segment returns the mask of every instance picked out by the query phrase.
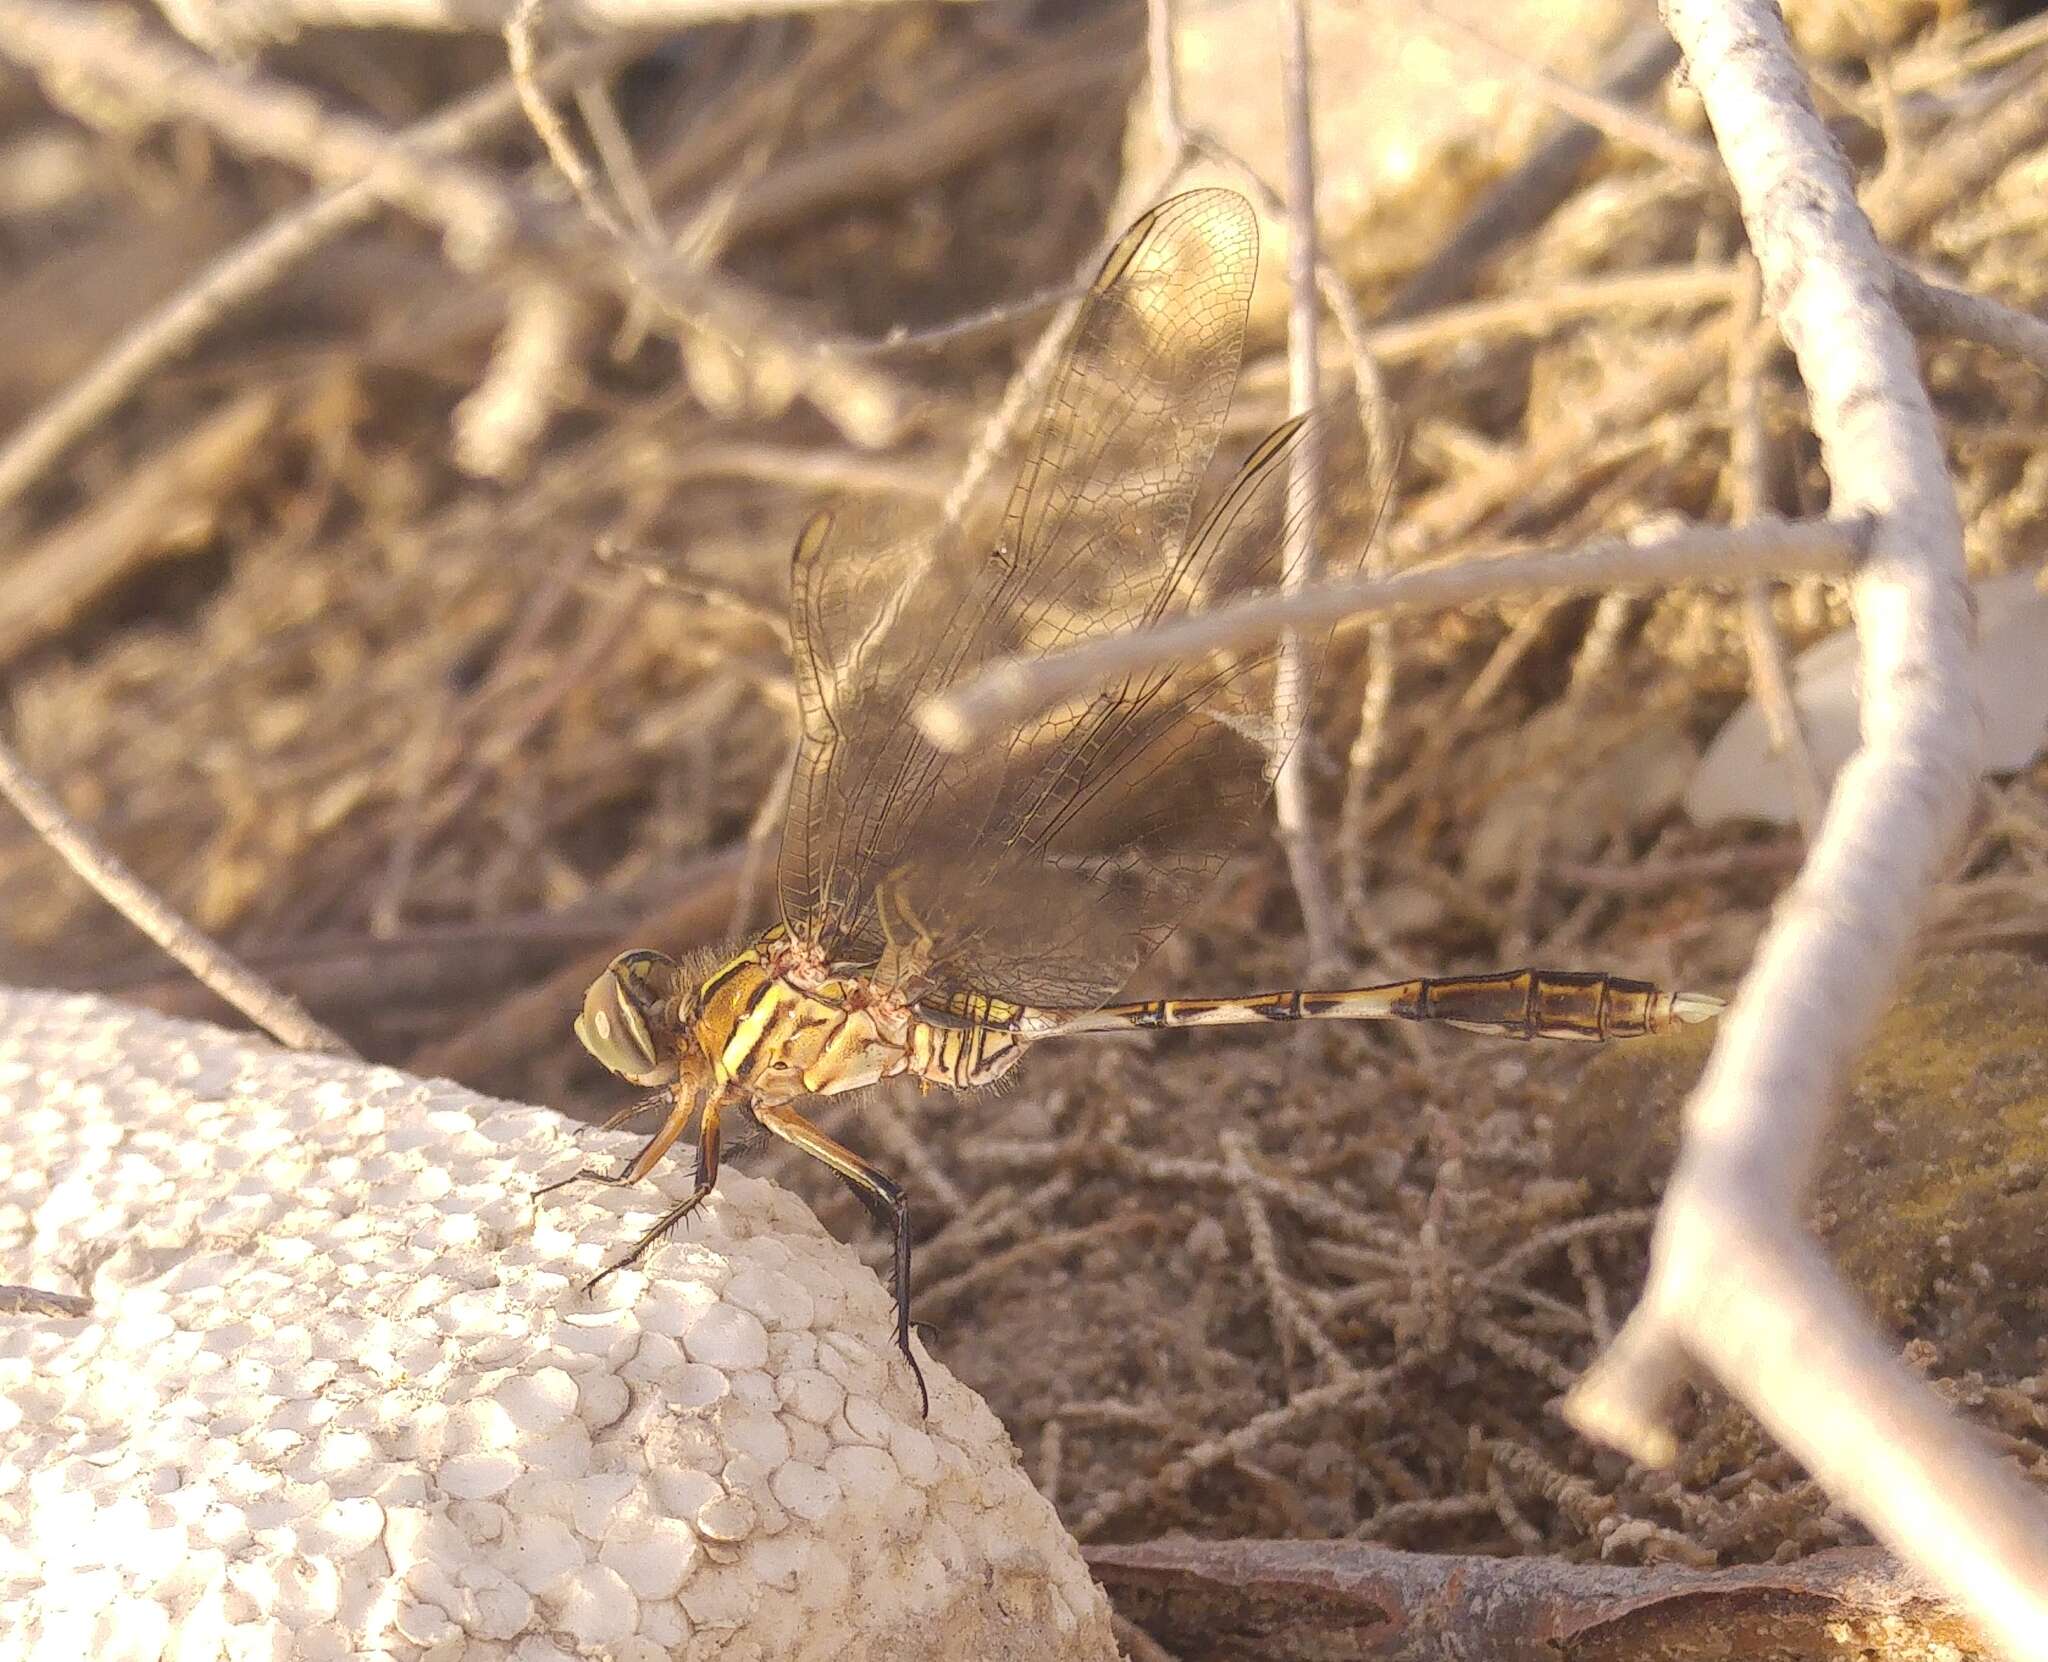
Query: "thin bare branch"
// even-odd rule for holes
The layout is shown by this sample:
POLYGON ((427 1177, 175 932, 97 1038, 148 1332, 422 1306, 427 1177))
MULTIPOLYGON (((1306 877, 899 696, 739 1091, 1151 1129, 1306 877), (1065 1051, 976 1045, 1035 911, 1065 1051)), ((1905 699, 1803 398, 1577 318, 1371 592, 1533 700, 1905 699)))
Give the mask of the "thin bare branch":
POLYGON ((1124 91, 1129 81, 1129 16, 1113 7, 1061 34, 1045 51, 1021 58, 997 76, 978 75, 932 90, 873 132, 840 133, 775 165, 734 203, 726 234, 734 243, 780 233, 811 223, 853 202, 867 206, 914 192, 942 176, 1014 142, 1034 128, 1124 91))
MULTIPOLYGON (((179 31, 210 51, 226 56, 246 55, 268 45, 290 41, 306 30, 325 28, 395 28, 434 32, 500 33, 515 10, 516 0, 157 0, 179 31)), ((805 13, 824 9, 818 0, 566 0, 558 7, 563 19, 593 33, 683 29, 706 24, 805 13)))
POLYGON ((1153 1498, 1181 1491, 1205 1471, 1250 1455, 1272 1438, 1314 1416, 1332 1411, 1361 1412, 1383 1409, 1393 1369, 1354 1373, 1305 1391, 1219 1435, 1202 1440, 1152 1474, 1101 1497, 1073 1527, 1074 1536, 1085 1541, 1118 1514, 1153 1498))
MULTIPOLYGON (((1582 320, 1625 311, 1672 313, 1728 305, 1735 296, 1738 279, 1732 267, 1684 266, 1602 276, 1547 286, 1543 290, 1442 307, 1405 321, 1380 321, 1362 332, 1360 338, 1376 359, 1387 364, 1411 362, 1494 337, 1547 335, 1582 320)), ((1275 359, 1249 366, 1240 384, 1246 393, 1270 394, 1285 370, 1275 359)))
POLYGON ((1868 520, 1770 521, 1738 529, 1695 527, 1640 544, 1617 539, 1568 547, 1486 556, 1386 577, 1325 581, 1298 593, 1257 596, 1153 629, 1103 639, 1041 658, 1005 660, 921 706, 917 720, 932 742, 946 748, 964 748, 994 728, 1039 710, 1076 691, 1159 662, 1266 640, 1286 628, 1324 628, 1353 615, 1444 608, 1513 595, 1619 587, 1651 588, 1683 583, 1728 584, 1753 575, 1845 575, 1855 570, 1872 530, 1868 520))
POLYGON ((139 104, 151 114, 197 120, 244 150, 293 165, 328 183, 358 183, 373 196, 416 214, 442 229, 451 258, 463 267, 476 265, 505 250, 515 235, 518 219, 504 192, 476 171, 421 149, 397 144, 388 134, 279 81, 236 77, 148 30, 141 15, 110 5, 59 5, 50 0, 0 0, 0 52, 49 79, 80 81, 122 101, 139 104))
POLYGON ((1154 129, 1165 153, 1174 154, 1186 145, 1176 54, 1176 8, 1173 0, 1149 0, 1147 7, 1147 30, 1146 41, 1149 91, 1151 96, 1154 129))
POLYGON ((1718 183, 1723 175, 1718 157, 1711 146, 1686 138, 1664 122, 1635 110, 1625 99, 1605 90, 1586 91, 1498 42, 1482 30, 1424 0, 1407 0, 1407 7, 1426 27, 1494 68, 1565 115, 1611 139, 1666 163, 1693 181, 1718 183))
POLYGON ((234 481, 251 473, 262 442, 274 429, 281 401, 272 390, 254 390, 233 398, 156 451, 138 459, 128 473, 124 489, 90 503, 39 540, 11 555, 0 594, 0 665, 8 664, 33 644, 61 637, 94 604, 150 561, 191 545, 196 524, 216 524, 215 504, 235 491, 234 481))
POLYGON ((600 191, 596 175, 579 153, 562 118, 534 77, 539 59, 537 31, 545 0, 519 0, 503 29, 509 70, 524 113, 554 165, 594 224, 611 236, 623 241, 631 234, 600 191))
MULTIPOLYGON (((1542 142, 1526 161, 1483 194, 1457 231, 1422 268, 1416 271, 1381 313, 1383 322, 1432 312, 1470 292, 1479 277, 1499 251, 1544 221, 1574 188, 1583 167, 1602 141, 1596 129, 1572 118, 1542 142)), ((1663 30, 1646 23, 1617 47, 1611 70, 1601 81, 1601 96, 1611 102, 1638 98, 1661 82, 1676 60, 1676 52, 1663 30)))
POLYGON ((1867 212, 1880 237, 1894 246, 1903 244, 1961 202, 1973 200, 2018 157, 2036 149, 2048 134, 2048 80, 2037 63, 2019 62, 2005 72, 1993 108, 1973 120, 1958 122, 1922 151, 1912 168, 1901 170, 1880 182, 1884 188, 1871 190, 1867 212))
POLYGON ((9 1316, 24 1315, 63 1318, 76 1318, 90 1315, 94 1306, 89 1298, 27 1286, 0 1283, 0 1315, 9 1316))
POLYGON ((120 860, 97 842, 28 771, 10 747, 0 743, 0 790, 38 833, 79 877, 209 988, 281 1043, 302 1050, 353 1057, 353 1048, 182 918, 120 860))
POLYGON ((458 266, 494 258, 534 265, 563 281, 653 301, 722 354, 721 369, 766 393, 809 398, 855 444, 878 447, 900 432, 913 399, 910 389, 869 367, 832 359, 765 294, 722 274, 701 269, 689 255, 639 241, 592 238, 583 220, 514 182, 419 152, 365 122, 328 110, 308 95, 270 83, 239 80, 167 40, 146 38, 133 15, 112 10, 74 13, 44 0, 0 0, 0 51, 57 78, 75 75, 112 96, 140 100, 148 110, 201 121, 241 148, 286 162, 331 185, 361 182, 372 194, 435 225, 458 266))
POLYGON ((1252 1153, 1247 1137, 1234 1127, 1219 1134, 1224 1169, 1233 1185, 1239 1212, 1250 1246, 1250 1254, 1273 1311, 1274 1324, 1288 1350, 1297 1337, 1312 1351, 1329 1378, 1351 1377, 1357 1370, 1332 1338, 1323 1330, 1280 1266, 1274 1230, 1253 1178, 1252 1153))
MULTIPOLYGON (((1492 1557, 1404 1551, 1357 1542, 1171 1539, 1090 1548, 1088 1564, 1119 1604, 1173 1642, 1199 1645, 1230 1625, 1229 1611, 1258 1611, 1261 1654, 1277 1656, 1343 1656, 1361 1662, 1415 1662, 1448 1656, 1533 1657, 1655 1655, 1680 1662, 1737 1656, 1790 1655, 1813 1658, 1976 1654, 1983 1643, 1965 1616, 1887 1554, 1867 1548, 1817 1554, 1786 1565, 1723 1568, 1575 1563, 1552 1557, 1492 1557)), ((1383 1507, 1374 1523, 1458 1516, 1485 1507, 1482 1497, 1463 1496, 1383 1507)))
POLYGON ((583 356, 593 336, 595 317, 572 290, 554 281, 538 277, 519 285, 509 300, 504 327, 483 379, 455 410, 452 420, 455 459, 464 470, 479 477, 506 480, 523 468, 546 432, 548 422, 581 384, 583 356))
MULTIPOLYGON (((1290 413, 1303 414, 1320 408, 1318 265, 1315 162, 1312 126, 1312 79, 1307 0, 1288 0, 1283 27, 1283 107, 1286 138, 1286 211, 1288 234, 1290 413)), ((1335 911, 1315 833, 1304 745, 1292 744, 1274 780, 1275 824, 1302 916, 1309 964, 1314 971, 1337 964, 1339 956, 1335 911)), ((1313 582, 1319 567, 1317 508, 1324 462, 1321 431, 1311 422, 1295 447, 1290 474, 1284 587, 1296 594, 1313 582)), ((1296 724, 1306 721, 1308 666, 1297 640, 1284 635, 1274 685, 1276 710, 1296 724)))
POLYGON ((1901 262, 1893 262, 1893 297, 1907 323, 1918 332, 1969 341, 1998 349, 2030 365, 2038 372, 2048 376, 2048 324, 2018 309, 1992 299, 1955 289, 1923 277, 1901 262))

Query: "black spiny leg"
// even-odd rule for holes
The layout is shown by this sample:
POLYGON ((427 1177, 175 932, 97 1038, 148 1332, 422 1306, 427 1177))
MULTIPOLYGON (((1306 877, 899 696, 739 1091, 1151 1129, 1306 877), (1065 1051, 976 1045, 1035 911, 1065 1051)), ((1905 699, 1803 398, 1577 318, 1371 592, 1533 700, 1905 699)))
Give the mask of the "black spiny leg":
MULTIPOLYGON (((654 1244, 702 1204, 715 1186, 719 1161, 719 1133, 720 1103, 715 1097, 705 1103, 699 1125, 695 1182, 692 1192, 645 1233, 628 1253, 600 1271, 585 1284, 584 1291, 589 1293, 611 1274, 637 1263, 654 1244)), ((615 1185, 635 1181, 646 1173, 640 1169, 646 1150, 619 1177, 605 1180, 615 1185)))
POLYGON ((769 1131, 833 1168, 880 1226, 892 1232, 894 1245, 894 1291, 896 1308, 896 1345, 910 1366, 920 1394, 922 1417, 929 1417, 929 1394, 923 1374, 911 1347, 910 1295, 911 1251, 907 1203, 899 1186, 788 1106, 753 1104, 753 1117, 769 1131))

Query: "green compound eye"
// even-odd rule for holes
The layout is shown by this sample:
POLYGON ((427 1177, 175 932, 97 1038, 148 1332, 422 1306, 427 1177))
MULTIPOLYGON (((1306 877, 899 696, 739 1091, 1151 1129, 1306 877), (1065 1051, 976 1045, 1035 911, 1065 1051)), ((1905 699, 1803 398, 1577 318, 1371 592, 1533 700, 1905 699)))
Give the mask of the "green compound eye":
POLYGON ((680 978, 677 965, 663 954, 638 949, 621 955, 592 983, 574 1027, 577 1038, 604 1067, 631 1082, 648 1086, 672 1083, 680 1076, 680 1062, 673 1035, 663 1033, 673 1023, 668 1011, 680 978))

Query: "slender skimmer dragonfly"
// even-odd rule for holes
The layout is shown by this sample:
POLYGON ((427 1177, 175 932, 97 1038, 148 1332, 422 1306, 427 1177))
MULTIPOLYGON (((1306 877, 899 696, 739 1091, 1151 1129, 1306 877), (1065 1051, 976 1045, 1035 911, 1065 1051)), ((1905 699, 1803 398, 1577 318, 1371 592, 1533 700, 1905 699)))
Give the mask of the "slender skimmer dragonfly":
POLYGON ((1168 200, 1140 218, 1114 247, 1082 303, 993 538, 854 506, 814 515, 794 548, 790 626, 802 729, 777 870, 782 921, 743 948, 684 964, 653 950, 626 951, 590 987, 574 1032, 615 1075, 661 1091, 662 1124, 620 1172, 576 1174, 612 1185, 637 1185, 694 1125, 695 1187, 603 1275, 634 1262, 705 1200, 717 1182, 722 1125, 741 1114, 832 1168, 894 1238, 895 1342, 929 1403, 911 1342, 909 1209, 899 1185, 805 1117, 804 1103, 904 1075, 964 1092, 1002 1079, 1033 1043, 1074 1034, 1299 1020, 1418 1019, 1515 1037, 1593 1040, 1649 1034, 1711 1017, 1720 1001, 1604 974, 1537 970, 1419 979, 1358 989, 1110 1002, 1225 862, 1255 834, 1279 759, 1302 718, 1307 678, 1283 673, 1277 645, 1148 669, 1060 706, 977 753, 933 749, 912 719, 922 700, 996 660, 1163 620, 1285 577, 1290 463, 1304 421, 1292 419, 1262 441, 1200 519, 1194 510, 1238 377, 1258 245, 1254 213, 1235 192, 1206 188, 1168 200))

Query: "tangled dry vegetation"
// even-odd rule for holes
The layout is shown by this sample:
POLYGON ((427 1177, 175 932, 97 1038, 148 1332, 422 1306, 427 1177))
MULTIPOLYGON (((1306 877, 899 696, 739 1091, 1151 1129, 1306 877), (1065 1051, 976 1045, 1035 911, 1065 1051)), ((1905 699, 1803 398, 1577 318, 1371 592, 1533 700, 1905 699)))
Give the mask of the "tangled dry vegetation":
MULTIPOLYGON (((458 270, 415 224, 376 213, 246 299, 1 506, 7 733, 32 770, 163 894, 372 1056, 596 1118, 619 1102, 568 1033, 584 980, 622 944, 688 948, 758 925, 793 717, 780 618, 788 544, 809 510, 836 491, 942 497, 1044 311, 926 340, 914 333, 1069 281, 1145 162, 1144 16, 1133 10, 902 7, 696 28, 679 41, 608 47, 549 84, 612 212, 659 227, 749 320, 741 335, 625 285, 458 270)), ((969 1101, 887 1095, 821 1117, 907 1183, 921 1217, 919 1304, 935 1352, 987 1394, 1084 1540, 1276 1534, 1697 1566, 1767 1562, 1860 1537, 1742 1415, 1703 1398, 1681 1467, 1656 1475, 1589 1447, 1550 1411, 1640 1285, 1654 1178, 1620 1169, 1682 1095, 1702 1050, 1680 1044, 1595 1089, 1585 1055, 1421 1031, 1325 1031, 1046 1047, 1009 1094, 969 1101)), ((1733 599, 1691 594, 1538 601, 1348 631, 1318 708, 1310 776, 1356 978, 1527 961, 1605 967, 1706 991, 1731 985, 1800 849, 1796 835, 1688 825, 1675 803, 1698 749, 1749 686, 1741 612, 1733 599)), ((1376 557, 1388 562, 1824 505, 1826 487, 1787 363, 1761 348, 1740 229, 1686 95, 1666 87, 1637 105, 1672 145, 1595 144, 1522 229, 1459 264, 1439 255, 1491 186, 1565 121, 1524 89, 1496 153, 1466 147, 1330 241, 1362 315, 1406 443, 1376 557)), ((0 41, 0 423, 17 433, 170 292, 300 197, 296 176, 95 82, 13 69, 0 41)), ((1828 113, 1892 247, 2035 313, 2048 283, 2048 30, 1957 6, 1886 14, 1854 38, 1811 37, 1828 113)), ((1925 355, 1980 574, 2037 561, 2048 504, 2048 392, 2033 371, 1977 347, 1929 343, 1925 355)), ((0 977, 106 990, 183 1013, 220 1014, 11 820, 0 824, 0 977)), ((1884 1311, 1927 1368, 2037 1468, 2048 1448, 2048 1329, 2036 1298, 1991 1324, 1956 1319, 1983 1262, 1950 1240, 1945 1267, 1884 1311)), ((395 127, 502 78, 502 44, 333 33, 270 51, 259 70, 395 127)), ((2048 772, 1994 783, 1929 950, 2035 949, 2047 930, 2048 772)), ((1245 866, 1145 972, 1144 988, 1215 992, 1298 980, 1302 920, 1277 852, 1245 866)), ((573 211, 514 100, 467 159, 573 211)), ((1241 441, 1283 413, 1282 341, 1269 321, 1232 414, 1241 441)), ((1815 581, 1773 595, 1776 623, 1795 647, 1842 621, 1839 596, 1815 581)), ((758 1149, 752 1157, 854 1239, 868 1226, 823 1174, 758 1149)), ((1355 547, 1377 510, 1363 454, 1341 455, 1331 545, 1355 547)), ((1954 1005, 1957 1023, 2042 989, 2020 959, 1955 972, 2004 991, 1954 1005)), ((1326 359, 1341 380, 1355 360, 1332 329, 1326 359)))

